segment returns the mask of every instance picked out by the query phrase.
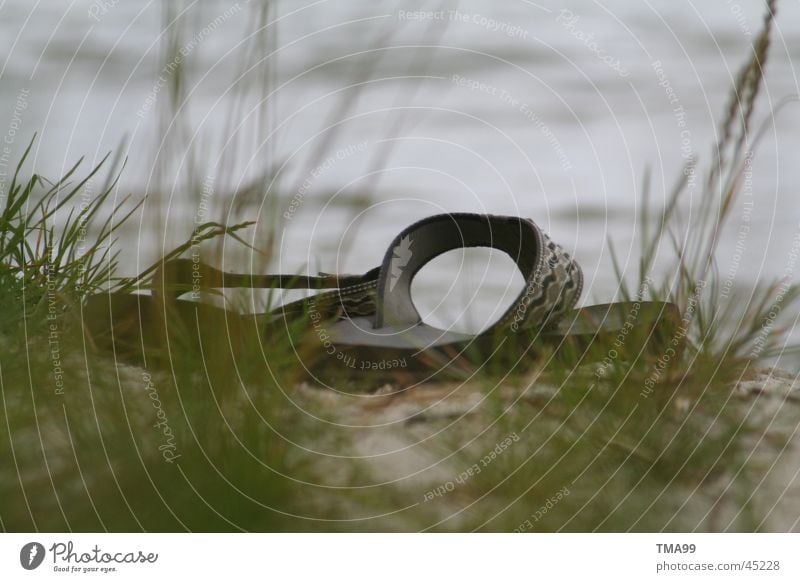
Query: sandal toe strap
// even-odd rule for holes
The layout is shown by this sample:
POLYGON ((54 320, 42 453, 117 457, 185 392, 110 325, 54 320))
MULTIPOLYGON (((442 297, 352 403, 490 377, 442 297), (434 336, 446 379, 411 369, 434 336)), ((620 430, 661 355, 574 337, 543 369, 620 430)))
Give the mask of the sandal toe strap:
POLYGON ((390 246, 382 264, 377 286, 378 310, 375 315, 374 327, 379 328, 385 325, 416 325, 421 323, 421 318, 411 298, 411 282, 423 266, 443 253, 457 248, 488 247, 503 251, 516 263, 525 281, 525 286, 513 304, 493 327, 509 329, 515 332, 523 330, 538 330, 553 324, 575 306, 582 290, 583 276, 579 265, 564 249, 552 241, 533 221, 516 217, 465 213, 453 213, 433 216, 413 224, 398 235, 390 246))

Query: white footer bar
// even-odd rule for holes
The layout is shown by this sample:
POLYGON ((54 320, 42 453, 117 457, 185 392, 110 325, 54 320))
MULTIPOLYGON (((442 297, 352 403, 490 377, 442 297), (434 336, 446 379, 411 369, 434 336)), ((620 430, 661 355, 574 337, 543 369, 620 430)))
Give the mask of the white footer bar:
POLYGON ((800 537, 796 534, 336 534, 4 534, 0 536, 0 580, 168 580, 196 576, 195 580, 318 580, 326 582, 392 581, 413 582, 429 580, 481 581, 574 579, 627 581, 684 579, 699 580, 800 580, 800 537))

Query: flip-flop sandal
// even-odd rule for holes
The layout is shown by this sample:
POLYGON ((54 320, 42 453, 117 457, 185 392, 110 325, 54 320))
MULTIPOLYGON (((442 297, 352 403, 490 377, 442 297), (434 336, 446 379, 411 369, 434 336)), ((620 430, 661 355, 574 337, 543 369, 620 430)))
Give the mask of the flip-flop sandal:
POLYGON ((616 356, 622 355, 625 340, 636 329, 636 338, 665 338, 679 318, 677 306, 669 303, 653 302, 617 303, 574 309, 583 287, 583 274, 577 262, 530 220, 515 217, 459 213, 432 216, 407 227, 392 242, 377 273, 375 300, 364 305, 375 305, 375 312, 360 316, 348 316, 332 323, 314 315, 316 307, 313 298, 307 301, 317 336, 323 339, 328 362, 353 369, 438 374, 466 359, 479 364, 499 350, 512 350, 517 354, 543 343, 557 347, 569 346, 579 353, 603 336, 617 342, 616 356), (474 335, 436 328, 423 322, 411 298, 411 283, 419 271, 432 260, 450 250, 470 247, 488 247, 502 251, 514 260, 525 281, 524 289, 498 321, 480 334, 474 335))
MULTIPOLYGON (((254 322, 265 339, 299 320, 305 322, 302 336, 293 337, 300 347, 304 365, 314 374, 366 372, 395 373, 425 377, 458 368, 466 361, 483 360, 499 350, 530 350, 532 345, 573 346, 580 351, 603 335, 626 337, 632 328, 645 333, 646 337, 665 336, 664 329, 678 321, 678 310, 674 304, 654 302, 617 303, 574 309, 584 284, 580 266, 532 221, 515 217, 458 213, 433 216, 413 224, 396 236, 380 266, 362 275, 304 277, 281 275, 247 275, 227 273, 185 258, 166 262, 154 279, 163 286, 164 296, 117 293, 90 296, 84 311, 90 336, 97 345, 113 348, 119 356, 137 358, 149 346, 163 350, 167 327, 183 325, 198 346, 203 336, 197 322, 217 334, 236 319, 254 322), (413 279, 428 262, 450 250, 470 247, 488 247, 503 251, 514 260, 526 281, 522 291, 501 319, 478 335, 439 329, 424 323, 413 303, 410 290, 413 279), (202 289, 231 287, 333 289, 321 294, 289 303, 264 315, 241 315, 204 303, 180 298, 189 291, 196 294, 200 285, 202 289)), ((230 344, 236 350, 236 338, 230 344)))

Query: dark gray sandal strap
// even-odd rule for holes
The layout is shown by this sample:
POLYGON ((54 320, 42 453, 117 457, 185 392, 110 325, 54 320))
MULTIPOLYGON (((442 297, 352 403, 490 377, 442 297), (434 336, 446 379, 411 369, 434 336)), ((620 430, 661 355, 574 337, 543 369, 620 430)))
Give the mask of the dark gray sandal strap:
POLYGON ((174 259, 164 263, 153 275, 154 288, 174 297, 178 297, 193 290, 201 290, 231 288, 247 288, 316 289, 337 289, 354 287, 377 280, 378 270, 374 269, 362 275, 340 275, 322 274, 318 276, 306 276, 277 274, 271 275, 231 273, 220 270, 203 262, 190 259, 174 259))
POLYGON ((555 321, 574 306, 581 292, 583 279, 580 267, 562 248, 551 241, 533 221, 516 217, 461 213, 435 215, 420 221, 403 230, 391 244, 382 264, 378 287, 379 308, 374 319, 374 328, 380 328, 386 325, 412 326, 421 323, 421 318, 412 301, 410 290, 413 279, 422 267, 438 256, 452 249, 475 247, 488 247, 503 251, 515 261, 525 280, 525 287, 513 305, 495 325, 514 330, 540 328, 555 321))

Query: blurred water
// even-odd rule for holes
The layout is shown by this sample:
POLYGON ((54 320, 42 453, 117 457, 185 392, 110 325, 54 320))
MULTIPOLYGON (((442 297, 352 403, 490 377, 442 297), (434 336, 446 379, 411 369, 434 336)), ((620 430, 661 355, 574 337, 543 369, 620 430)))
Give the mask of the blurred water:
MULTIPOLYGON (((658 0, 638 3, 615 1, 402 2, 288 1, 273 3, 272 23, 253 40, 257 24, 255 2, 196 2, 180 20, 190 99, 177 126, 158 122, 173 74, 163 71, 163 6, 158 2, 0 0, 0 103, 0 132, 13 131, 10 157, 17 159, 35 131, 34 168, 55 178, 82 155, 89 165, 128 139, 123 189, 150 194, 144 219, 124 235, 125 268, 135 272, 165 248, 187 238, 198 213, 199 193, 186 189, 187 172, 212 185, 207 218, 257 217, 284 227, 278 257, 280 270, 362 271, 377 264, 393 235, 412 221, 435 212, 470 211, 530 216, 579 259, 587 275, 587 300, 610 301, 617 290, 606 239, 612 239, 627 271, 639 261, 636 218, 645 168, 651 168, 653 200, 663 202, 690 152, 707 161, 734 77, 761 25, 763 6, 760 2, 658 0), (225 197, 273 165, 279 167, 269 197, 264 183, 232 200, 225 197), (168 160, 176 145, 191 155, 168 160)), ((753 163, 752 210, 737 206, 718 255, 720 272, 734 274, 736 289, 783 275, 800 218, 793 200, 800 185, 800 171, 794 162, 800 147, 800 108, 791 104, 766 133, 753 163), (739 226, 746 211, 752 227, 742 247, 739 226)), ((500 292, 511 287, 500 304, 508 304, 519 281, 507 261, 479 261, 457 276, 462 257, 454 256, 420 279, 420 304, 427 311, 442 303, 456 314, 472 296, 478 297, 474 326, 496 317, 500 292), (455 279, 458 297, 442 295, 455 279)), ((780 2, 760 114, 764 119, 782 98, 800 94, 795 63, 800 55, 800 2, 780 2)))

